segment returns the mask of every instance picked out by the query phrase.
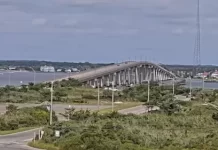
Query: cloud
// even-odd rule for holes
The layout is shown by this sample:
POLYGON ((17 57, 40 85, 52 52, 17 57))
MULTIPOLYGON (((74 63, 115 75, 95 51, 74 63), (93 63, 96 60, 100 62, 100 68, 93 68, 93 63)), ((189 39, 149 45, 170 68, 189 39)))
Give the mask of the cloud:
MULTIPOLYGON (((163 31, 168 31, 177 34, 181 32, 180 27, 184 29, 187 28, 195 28, 196 12, 196 0, 120 0, 40 0, 36 1, 22 0, 0 0, 0 31, 14 31, 16 27, 21 32, 38 32, 40 31, 47 32, 48 29, 51 32, 78 32, 84 33, 85 31, 93 33, 102 33, 108 31, 117 31, 123 29, 122 33, 139 33, 140 30, 143 33, 150 30, 158 32, 163 31), (39 30, 42 25, 47 30, 39 30), (32 28, 31 25, 37 26, 39 28, 32 28)), ((201 7, 202 23, 208 26, 213 26, 213 28, 217 28, 215 24, 217 24, 216 18, 218 17, 216 13, 215 0, 209 2, 202 1, 201 7)))
POLYGON ((33 25, 45 25, 47 21, 47 19, 43 18, 35 18, 37 19, 33 19, 32 22, 33 25))

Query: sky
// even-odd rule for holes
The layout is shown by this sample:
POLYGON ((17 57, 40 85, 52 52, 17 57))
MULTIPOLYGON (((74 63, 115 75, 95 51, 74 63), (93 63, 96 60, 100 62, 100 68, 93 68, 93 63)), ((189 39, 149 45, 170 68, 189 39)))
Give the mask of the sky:
MULTIPOLYGON (((106 63, 110 62, 115 63, 130 60, 144 60, 167 64, 193 64, 196 26, 197 0, 0 0, 0 59, 5 60, 42 60, 57 61, 106 63)), ((200 4, 201 14, 201 60, 202 64, 209 64, 218 65, 217 49, 218 27, 218 0, 201 0, 200 4)))

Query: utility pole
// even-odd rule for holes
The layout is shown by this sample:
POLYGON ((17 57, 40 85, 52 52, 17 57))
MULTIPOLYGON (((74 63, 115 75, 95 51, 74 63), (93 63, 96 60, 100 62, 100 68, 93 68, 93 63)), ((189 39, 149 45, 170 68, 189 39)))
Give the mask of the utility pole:
POLYGON ((148 97, 147 101, 149 104, 150 98, 150 80, 148 80, 148 97))
POLYGON ((100 95, 99 82, 97 83, 98 85, 98 112, 100 109, 100 95))
POLYGON ((112 113, 114 110, 114 81, 112 81, 112 113))
POLYGON ((190 91, 190 97, 192 97, 192 80, 190 76, 190 87, 189 85, 190 91))
POLYGON ((53 115, 52 117, 53 107, 53 80, 51 83, 51 88, 50 89, 51 95, 50 108, 50 125, 52 125, 52 121, 53 115))
POLYGON ((173 97, 175 94, 175 82, 174 84, 175 80, 173 77, 173 97))

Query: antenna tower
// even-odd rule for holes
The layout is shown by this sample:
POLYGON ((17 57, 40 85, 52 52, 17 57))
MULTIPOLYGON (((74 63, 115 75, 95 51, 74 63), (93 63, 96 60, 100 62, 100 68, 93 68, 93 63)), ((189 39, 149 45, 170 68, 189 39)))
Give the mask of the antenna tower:
POLYGON ((200 73, 198 72, 201 64, 201 33, 200 26, 201 28, 200 23, 200 0, 197 0, 197 13, 196 28, 196 36, 195 41, 194 56, 194 74, 200 73))

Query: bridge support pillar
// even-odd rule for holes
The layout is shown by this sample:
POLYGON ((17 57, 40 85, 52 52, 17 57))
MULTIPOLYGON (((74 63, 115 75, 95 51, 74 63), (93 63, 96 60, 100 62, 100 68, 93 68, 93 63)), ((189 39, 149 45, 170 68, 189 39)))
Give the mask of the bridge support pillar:
POLYGON ((139 84, 139 68, 137 66, 135 69, 135 84, 139 84))
POLYGON ((155 68, 153 68, 152 71, 152 81, 155 81, 155 68))
POLYGON ((114 73, 113 76, 112 83, 113 81, 114 85, 118 85, 117 84, 116 77, 117 79, 116 75, 118 74, 114 73))
POLYGON ((104 78, 103 76, 100 80, 100 87, 104 87, 104 78))
POLYGON ((130 86, 131 82, 131 68, 129 68, 128 71, 128 83, 130 86))
POLYGON ((108 75, 107 78, 107 85, 109 88, 110 84, 110 75, 108 75))
POLYGON ((121 86, 122 82, 121 83, 122 73, 121 71, 119 72, 118 73, 118 85, 121 86))
POLYGON ((93 88, 96 88, 98 83, 96 83, 97 81, 97 79, 95 79, 94 78, 93 83, 94 81, 93 88))
POLYGON ((149 73, 150 69, 149 71, 148 66, 145 66, 145 81, 148 81, 149 79, 149 73))

